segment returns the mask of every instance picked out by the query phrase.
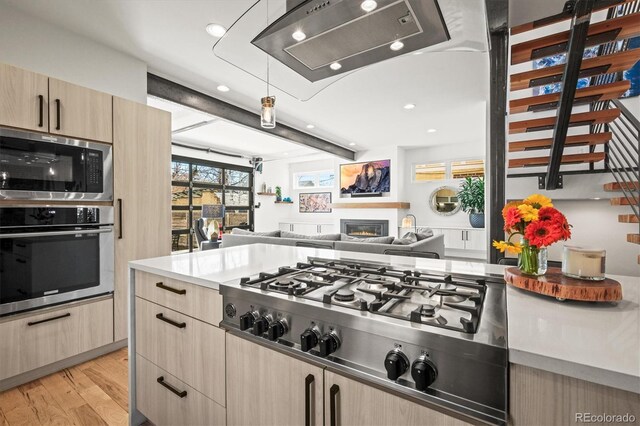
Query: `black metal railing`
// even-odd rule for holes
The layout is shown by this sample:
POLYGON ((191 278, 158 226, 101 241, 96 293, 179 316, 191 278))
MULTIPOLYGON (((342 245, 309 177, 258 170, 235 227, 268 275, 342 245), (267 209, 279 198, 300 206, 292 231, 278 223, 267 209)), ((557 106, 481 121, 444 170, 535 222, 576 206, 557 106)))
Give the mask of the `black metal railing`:
POLYGON ((624 196, 628 201, 635 215, 640 219, 640 208, 638 204, 640 196, 640 122, 624 105, 620 100, 612 100, 611 105, 621 111, 620 117, 614 121, 610 123, 608 127, 612 134, 612 138, 608 145, 608 159, 609 171, 619 185, 624 196))

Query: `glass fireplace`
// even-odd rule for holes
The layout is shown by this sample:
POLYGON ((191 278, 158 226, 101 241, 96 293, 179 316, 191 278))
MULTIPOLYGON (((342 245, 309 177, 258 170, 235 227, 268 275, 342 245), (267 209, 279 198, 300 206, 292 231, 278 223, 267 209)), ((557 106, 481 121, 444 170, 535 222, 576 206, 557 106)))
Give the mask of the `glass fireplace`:
POLYGON ((341 233, 356 237, 370 237, 389 236, 389 220, 368 220, 346 219, 341 219, 341 233))

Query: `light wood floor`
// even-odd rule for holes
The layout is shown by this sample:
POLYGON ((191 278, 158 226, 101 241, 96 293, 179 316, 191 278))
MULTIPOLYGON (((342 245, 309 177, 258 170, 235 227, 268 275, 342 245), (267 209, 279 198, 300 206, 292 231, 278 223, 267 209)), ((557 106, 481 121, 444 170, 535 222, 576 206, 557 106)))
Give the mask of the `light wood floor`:
POLYGON ((76 366, 61 371, 10 390, 0 393, 0 426, 29 425, 126 425, 128 421, 128 358, 127 347, 117 351, 76 366))

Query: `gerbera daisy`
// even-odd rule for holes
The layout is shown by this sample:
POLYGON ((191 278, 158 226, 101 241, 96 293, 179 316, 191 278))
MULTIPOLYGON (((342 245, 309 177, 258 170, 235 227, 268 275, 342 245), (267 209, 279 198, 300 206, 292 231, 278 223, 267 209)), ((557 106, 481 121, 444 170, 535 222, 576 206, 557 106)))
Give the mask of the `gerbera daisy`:
POLYGON ((514 228, 519 224, 522 219, 522 217, 517 207, 514 206, 505 211, 504 217, 505 225, 505 229, 509 229, 514 228))
POLYGON ((539 194, 533 194, 523 200, 524 203, 532 206, 537 209, 544 207, 553 207, 551 200, 547 197, 543 195, 539 194))
POLYGON ((517 207, 520 215, 522 219, 526 222, 530 222, 533 221, 538 220, 538 209, 535 208, 531 205, 526 204, 522 204, 517 207))
POLYGON ((519 203, 516 201, 510 201, 512 202, 508 202, 503 208, 502 211, 502 215, 505 220, 506 220, 506 212, 510 209, 514 207, 517 207, 519 203))
POLYGON ((522 249, 522 247, 520 243, 514 243, 506 241, 495 241, 491 244, 497 249, 501 251, 499 252, 506 252, 516 254, 521 253, 522 249))
POLYGON ((548 246, 558 241, 561 237, 559 227, 549 224, 551 223, 540 221, 533 221, 526 227, 524 235, 529 242, 529 244, 538 248, 548 246))

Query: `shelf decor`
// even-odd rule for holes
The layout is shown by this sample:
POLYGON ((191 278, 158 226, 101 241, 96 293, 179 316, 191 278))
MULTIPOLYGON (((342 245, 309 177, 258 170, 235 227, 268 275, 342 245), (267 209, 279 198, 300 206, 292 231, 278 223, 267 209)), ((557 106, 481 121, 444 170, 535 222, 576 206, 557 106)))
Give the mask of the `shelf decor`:
POLYGON ((503 218, 505 224, 504 229, 509 235, 506 241, 494 241, 493 246, 502 252, 518 253, 518 267, 522 274, 533 276, 544 275, 547 270, 547 247, 561 240, 568 240, 571 236, 571 226, 564 215, 553 207, 551 199, 539 194, 533 194, 521 201, 514 201, 506 204, 502 211, 503 218), (511 240, 517 235, 521 235, 521 242, 511 240))

